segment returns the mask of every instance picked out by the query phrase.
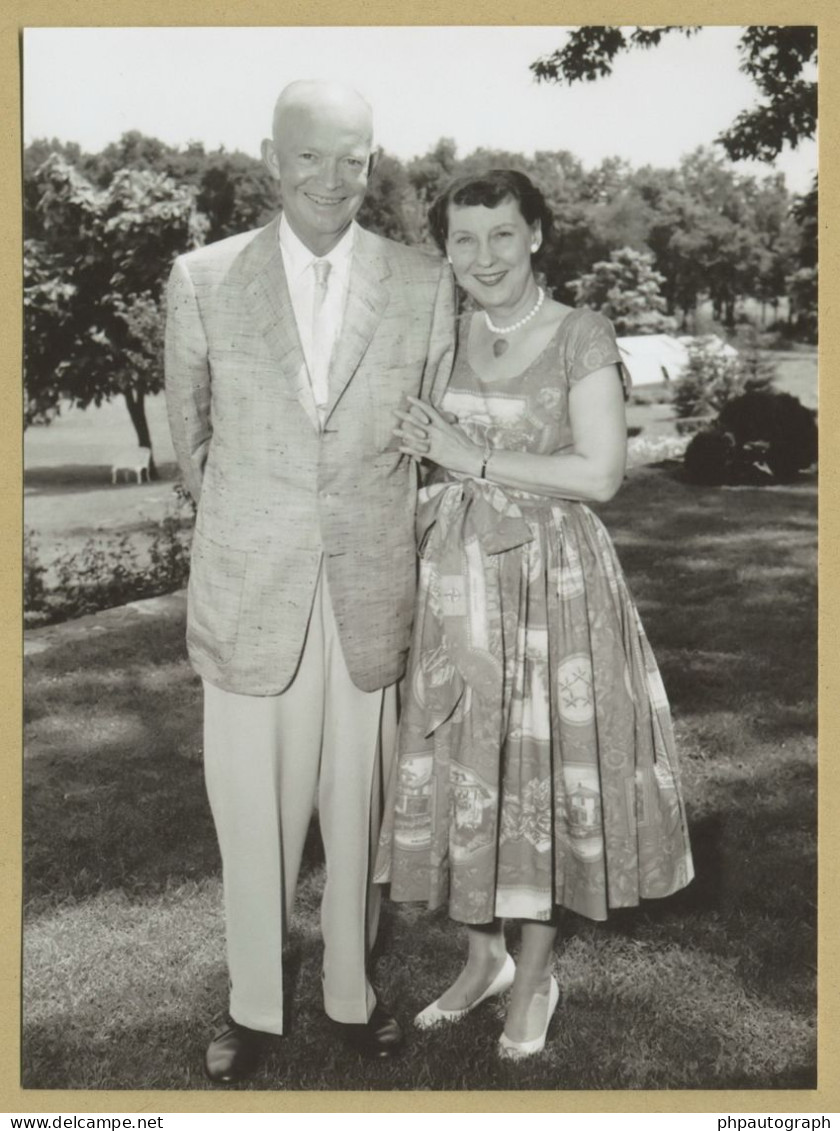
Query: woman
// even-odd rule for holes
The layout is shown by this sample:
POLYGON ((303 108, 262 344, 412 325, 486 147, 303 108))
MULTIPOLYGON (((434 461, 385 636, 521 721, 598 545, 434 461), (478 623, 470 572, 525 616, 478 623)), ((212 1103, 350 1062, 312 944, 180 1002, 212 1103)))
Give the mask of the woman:
POLYGON ((621 362, 611 325, 603 316, 555 302, 537 285, 531 261, 548 237, 551 215, 540 192, 519 172, 499 170, 455 181, 430 210, 430 229, 451 263, 457 281, 479 308, 462 319, 454 373, 438 409, 415 400, 398 427, 402 451, 435 467, 420 495, 418 515, 422 563, 418 607, 403 710, 396 783, 381 839, 378 879, 388 880, 395 900, 426 900, 432 908, 449 903, 449 915, 468 926, 468 962, 455 982, 415 1020, 422 1027, 457 1019, 486 999, 512 988, 499 1054, 518 1059, 541 1050, 560 993, 550 968, 560 906, 601 921, 611 908, 637 905, 642 897, 664 896, 688 884, 693 872, 665 692, 607 532, 585 503, 611 499, 624 477, 626 439, 621 362), (521 947, 515 968, 504 942, 503 918, 521 919, 521 947))

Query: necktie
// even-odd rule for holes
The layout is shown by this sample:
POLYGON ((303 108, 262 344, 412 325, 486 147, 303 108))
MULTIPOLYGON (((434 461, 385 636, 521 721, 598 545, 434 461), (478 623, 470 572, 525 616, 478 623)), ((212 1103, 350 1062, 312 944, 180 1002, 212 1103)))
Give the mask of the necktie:
POLYGON ((321 413, 325 409, 329 399, 328 376, 330 353, 329 329, 326 308, 326 301, 331 264, 328 259, 313 260, 312 266, 315 277, 313 300, 312 337, 312 368, 311 379, 314 399, 321 413))

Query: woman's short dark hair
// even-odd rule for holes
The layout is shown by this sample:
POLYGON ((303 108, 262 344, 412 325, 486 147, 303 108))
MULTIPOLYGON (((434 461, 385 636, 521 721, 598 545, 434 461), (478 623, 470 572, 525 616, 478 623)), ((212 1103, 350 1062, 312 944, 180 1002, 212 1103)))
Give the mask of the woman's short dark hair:
POLYGON ((553 215, 542 193, 524 173, 510 169, 493 169, 481 175, 464 175, 453 180, 436 199, 430 207, 428 217, 431 234, 439 247, 443 252, 448 235, 449 206, 482 206, 493 208, 510 199, 515 200, 526 223, 531 225, 538 221, 541 226, 543 238, 541 249, 549 238, 553 221, 553 215))

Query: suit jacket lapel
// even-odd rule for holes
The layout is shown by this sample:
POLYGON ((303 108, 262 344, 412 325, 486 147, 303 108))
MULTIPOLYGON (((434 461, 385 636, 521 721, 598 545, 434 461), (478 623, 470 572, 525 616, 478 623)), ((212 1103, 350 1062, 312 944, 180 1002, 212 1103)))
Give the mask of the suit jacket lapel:
POLYGON ((360 363, 387 306, 389 293, 383 283, 391 272, 380 250, 380 239, 361 228, 356 229, 347 298, 341 328, 331 361, 329 376, 330 397, 326 417, 331 414, 360 363))
POLYGON ((242 261, 241 269, 245 278, 245 289, 252 315, 258 324, 264 337, 276 358, 283 377, 292 383, 297 397, 315 429, 321 428, 289 293, 278 236, 279 218, 276 218, 254 239, 242 261))

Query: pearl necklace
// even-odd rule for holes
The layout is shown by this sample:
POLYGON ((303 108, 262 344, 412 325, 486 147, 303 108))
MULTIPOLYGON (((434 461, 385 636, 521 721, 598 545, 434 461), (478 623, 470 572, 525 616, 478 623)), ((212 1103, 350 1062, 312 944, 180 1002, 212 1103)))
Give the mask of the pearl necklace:
MULTIPOLYGON (((545 299, 545 292, 542 287, 538 287, 538 296, 536 302, 529 312, 516 322, 506 327, 497 327, 491 320, 487 311, 483 312, 486 325, 490 332, 501 335, 508 335, 521 328, 534 318, 540 309, 545 299)), ((493 352, 495 357, 500 358, 510 345, 503 337, 493 342, 493 352)))

